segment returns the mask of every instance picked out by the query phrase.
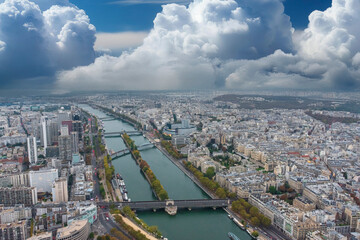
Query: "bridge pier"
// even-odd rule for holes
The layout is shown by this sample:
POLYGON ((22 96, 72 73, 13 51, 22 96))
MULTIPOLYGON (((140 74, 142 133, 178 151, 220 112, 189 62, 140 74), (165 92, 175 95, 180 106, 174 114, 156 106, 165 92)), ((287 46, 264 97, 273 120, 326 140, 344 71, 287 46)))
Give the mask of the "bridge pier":
POLYGON ((176 215, 177 211, 177 206, 175 206, 175 204, 173 200, 166 200, 166 204, 165 211, 170 215, 176 215))

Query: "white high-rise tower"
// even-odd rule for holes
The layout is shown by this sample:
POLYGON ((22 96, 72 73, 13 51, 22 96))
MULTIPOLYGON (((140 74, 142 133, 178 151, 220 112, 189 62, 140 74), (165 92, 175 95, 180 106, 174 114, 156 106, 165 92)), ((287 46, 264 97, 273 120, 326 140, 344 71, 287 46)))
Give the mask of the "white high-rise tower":
POLYGON ((27 140, 27 145, 29 161, 31 163, 36 163, 38 159, 37 158, 37 147, 36 138, 34 137, 28 137, 27 140))
POLYGON ((41 119, 41 124, 42 132, 43 142, 45 154, 46 154, 47 144, 47 118, 46 116, 42 116, 41 119))

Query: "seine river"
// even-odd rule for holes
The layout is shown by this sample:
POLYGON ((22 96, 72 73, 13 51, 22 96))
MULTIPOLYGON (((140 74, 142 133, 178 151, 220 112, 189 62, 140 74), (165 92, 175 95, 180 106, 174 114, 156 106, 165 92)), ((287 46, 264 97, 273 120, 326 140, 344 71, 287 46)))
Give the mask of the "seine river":
MULTIPOLYGON (((215 210, 211 209, 205 209, 201 210, 180 210, 175 216, 171 216, 163 211, 153 212, 138 212, 138 216, 142 219, 149 225, 157 225, 164 236, 171 240, 228 240, 228 232, 234 233, 242 240, 248 240, 252 238, 244 231, 239 228, 233 221, 228 218, 227 214, 224 210, 220 209, 215 210)), ((156 148, 141 151, 142 158, 147 161, 156 176, 167 191, 170 199, 178 200, 187 199, 207 199, 210 197, 204 192, 194 183, 163 154, 156 148)), ((124 179, 131 201, 137 201, 156 200, 147 181, 130 155, 126 155, 112 161, 116 173, 120 173, 124 179)), ((106 132, 117 132, 125 130, 130 131, 135 129, 127 123, 120 120, 103 121, 104 128, 106 132)), ((118 151, 126 148, 124 141, 120 138, 106 138, 106 144, 108 149, 118 151)), ((100 118, 108 116, 105 113, 88 106, 81 106, 87 111, 100 118)), ((131 136, 138 146, 149 141, 142 136, 131 136)))

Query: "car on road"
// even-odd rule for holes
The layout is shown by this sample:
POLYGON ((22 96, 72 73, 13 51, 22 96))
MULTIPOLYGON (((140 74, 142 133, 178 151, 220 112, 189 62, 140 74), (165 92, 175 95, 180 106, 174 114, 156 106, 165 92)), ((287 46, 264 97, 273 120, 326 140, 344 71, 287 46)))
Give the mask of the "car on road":
POLYGON ((106 220, 109 221, 109 219, 110 218, 106 217, 106 220))

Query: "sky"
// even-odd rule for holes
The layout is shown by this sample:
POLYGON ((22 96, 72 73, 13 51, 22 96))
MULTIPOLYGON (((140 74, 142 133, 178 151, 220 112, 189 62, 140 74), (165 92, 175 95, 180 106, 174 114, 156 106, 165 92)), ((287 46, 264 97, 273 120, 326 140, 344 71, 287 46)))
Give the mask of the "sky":
MULTIPOLYGON (((116 0, 75 0, 70 1, 80 8, 84 9, 99 32, 109 32, 132 31, 149 31, 153 26, 153 21, 158 13, 162 10, 161 6, 167 2, 176 2, 187 5, 191 2, 188 0, 172 1, 162 0, 156 1, 146 0, 120 1, 116 2, 116 0), (153 2, 161 2, 159 3, 151 3, 153 2)), ((290 16, 293 27, 304 29, 308 23, 308 17, 311 12, 315 10, 322 10, 322 11, 331 6, 331 0, 285 0, 283 3, 285 7, 285 13, 290 16)))
POLYGON ((270 90, 274 89, 325 90, 355 90, 360 88, 360 31, 358 27, 360 6, 360 0, 192 0, 12 0, 0 0, 0 85, 2 89, 13 88, 39 88, 69 91, 75 90, 148 90, 187 89, 211 89, 270 90))

